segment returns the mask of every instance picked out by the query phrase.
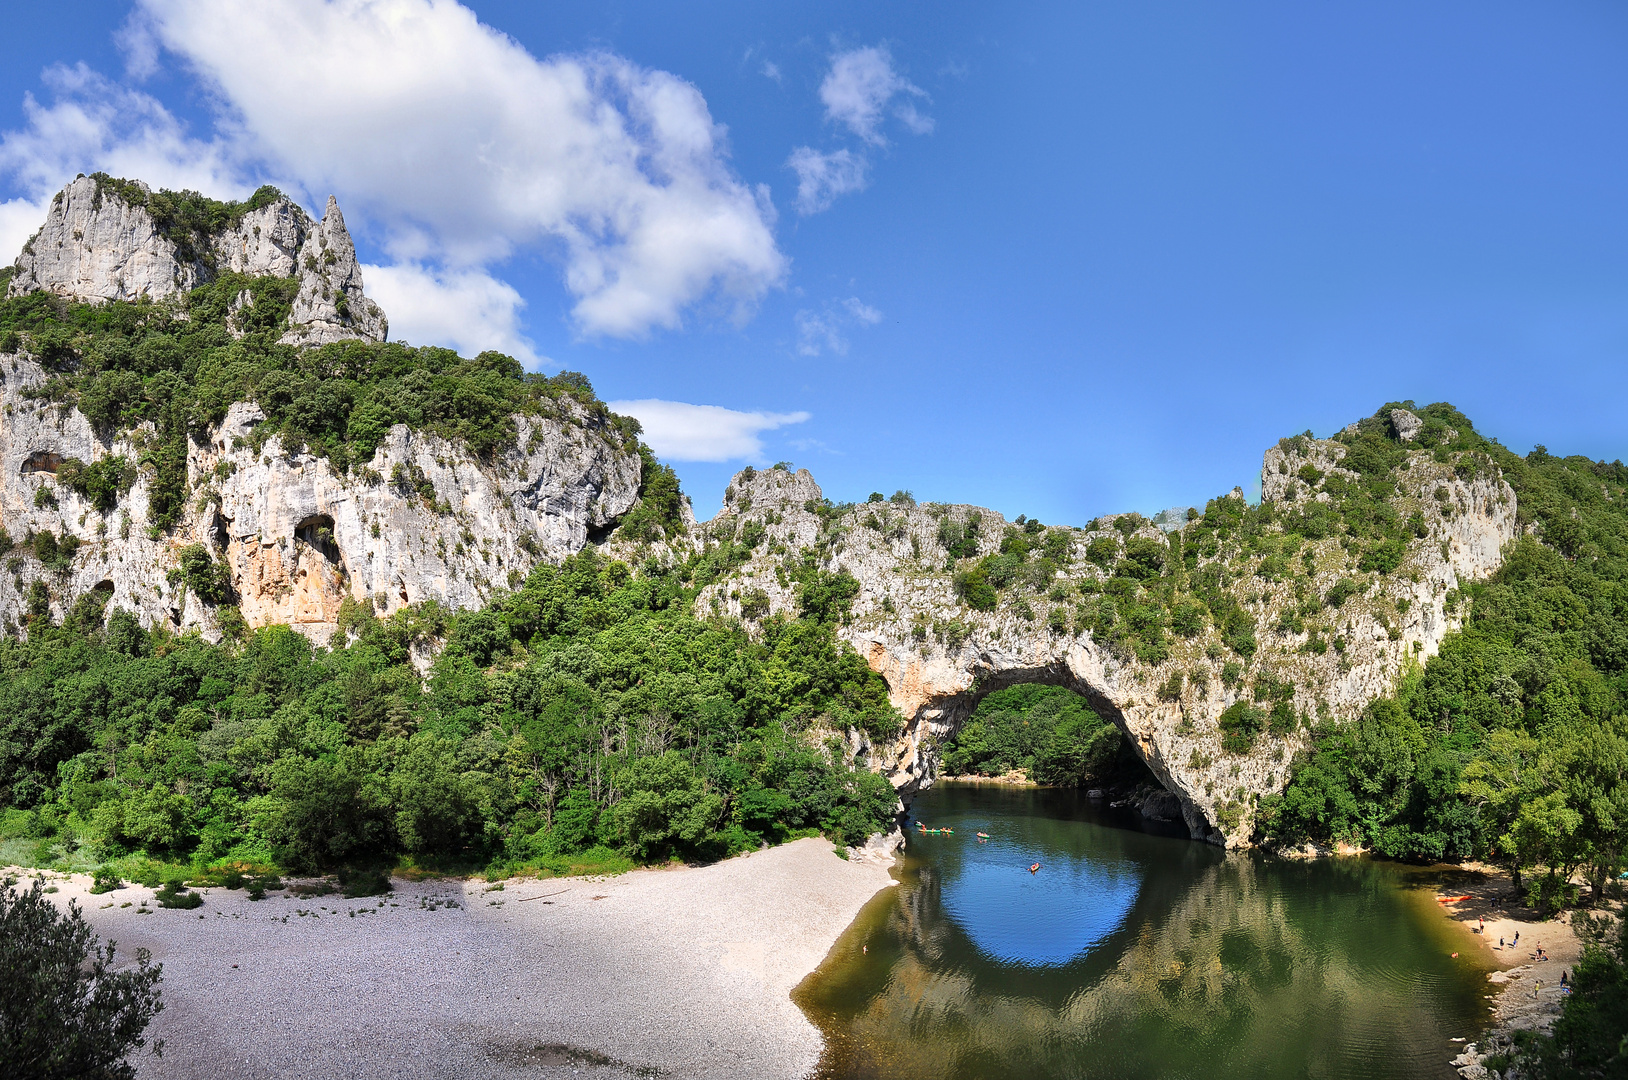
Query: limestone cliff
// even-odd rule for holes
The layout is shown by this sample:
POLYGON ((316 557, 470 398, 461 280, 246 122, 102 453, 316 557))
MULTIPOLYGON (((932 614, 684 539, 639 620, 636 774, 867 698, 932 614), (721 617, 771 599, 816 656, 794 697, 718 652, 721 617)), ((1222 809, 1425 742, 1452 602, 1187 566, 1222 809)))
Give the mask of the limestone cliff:
MULTIPOLYGON (((977 610, 958 593, 944 539, 962 543, 960 568, 999 550, 1010 524, 994 511, 964 505, 862 504, 833 515, 808 471, 747 470, 735 476, 719 516, 697 528, 690 543, 747 542, 753 554, 738 571, 701 594, 698 610, 757 620, 772 612, 797 610, 797 585, 786 567, 806 548, 826 570, 850 572, 860 584, 851 622, 839 631, 886 680, 907 727, 891 746, 863 747, 906 797, 934 782, 939 743, 952 735, 986 692, 1020 681, 1046 681, 1072 687, 1121 728, 1160 782, 1178 797, 1191 834, 1231 846, 1249 842, 1255 805, 1262 795, 1282 790, 1294 752, 1309 744, 1306 718, 1351 719, 1375 696, 1389 691, 1408 663, 1432 655, 1455 622, 1456 589, 1497 569, 1503 546, 1517 535, 1515 494, 1495 471, 1421 449, 1409 454, 1390 508, 1416 528, 1392 571, 1363 573, 1342 534, 1307 542, 1296 552, 1297 575, 1276 573, 1269 558, 1225 543, 1193 551, 1188 577, 1209 573, 1261 629, 1254 654, 1240 657, 1212 619, 1187 637, 1172 633, 1165 658, 1148 663, 1086 616, 1112 586, 1107 570, 1086 558, 1093 541, 1142 538, 1174 552, 1195 526, 1138 519, 1102 519, 1085 529, 1064 529, 1051 548, 1059 554, 1046 580, 1013 584, 989 611, 977 610), (1223 751, 1218 721, 1226 708, 1274 686, 1292 696, 1297 728, 1263 735, 1245 753, 1223 751)), ((1332 499, 1318 484, 1338 485, 1346 446, 1303 436, 1267 451, 1263 473, 1265 499, 1286 509, 1332 499)))
POLYGON ((189 442, 187 468, 190 496, 182 522, 168 533, 149 528, 149 476, 132 468, 133 485, 105 512, 60 479, 67 462, 135 461, 151 431, 150 423, 112 435, 98 432, 77 409, 28 395, 46 374, 28 358, 0 354, 0 523, 15 542, 48 532, 57 558, 40 558, 38 544, 14 549, 0 578, 0 614, 14 628, 39 581, 59 619, 80 596, 98 590, 143 620, 218 637, 219 606, 204 603, 181 575, 177 553, 195 543, 228 568, 232 597, 250 627, 287 622, 321 643, 333 633, 343 598, 371 601, 381 615, 429 599, 452 608, 478 607, 494 590, 513 586, 539 561, 556 561, 580 549, 636 503, 642 462, 604 422, 566 398, 558 416, 516 415, 518 437, 510 448, 483 462, 456 442, 395 426, 367 466, 342 475, 325 458, 287 446, 275 434, 258 447, 250 434, 263 415, 254 404, 237 403, 207 437, 189 442))
POLYGON ((80 176, 53 197, 45 223, 19 254, 7 295, 46 291, 70 300, 89 302, 177 299, 224 272, 298 279, 298 291, 285 340, 297 344, 323 344, 344 339, 385 340, 388 322, 378 306, 365 296, 355 249, 335 200, 330 196, 323 220, 315 221, 297 204, 280 194, 251 201, 217 232, 203 234, 155 219, 155 194, 143 182, 80 176))

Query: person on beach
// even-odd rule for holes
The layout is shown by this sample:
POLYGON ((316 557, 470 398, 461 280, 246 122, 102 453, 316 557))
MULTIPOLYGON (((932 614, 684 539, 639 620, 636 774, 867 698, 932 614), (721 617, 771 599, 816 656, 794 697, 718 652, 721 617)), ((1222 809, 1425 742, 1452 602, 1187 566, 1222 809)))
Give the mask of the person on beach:
POLYGON ((1499 949, 1503 949, 1505 946, 1505 940, 1501 935, 1499 945, 1499 949))

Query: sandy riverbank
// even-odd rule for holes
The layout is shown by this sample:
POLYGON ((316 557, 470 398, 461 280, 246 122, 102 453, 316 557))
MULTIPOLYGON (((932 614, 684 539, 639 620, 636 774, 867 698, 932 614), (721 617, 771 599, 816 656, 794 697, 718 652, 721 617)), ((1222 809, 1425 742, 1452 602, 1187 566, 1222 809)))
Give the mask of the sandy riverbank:
POLYGON ((1480 1062, 1486 1055, 1508 1053, 1514 1032, 1522 1030, 1547 1031, 1561 1012, 1567 992, 1561 986, 1562 972, 1569 973, 1582 954, 1582 942, 1571 925, 1571 911, 1547 920, 1512 897, 1512 881, 1506 871, 1477 865, 1447 873, 1438 892, 1445 896, 1468 895, 1466 900, 1441 905, 1446 917, 1463 927, 1468 946, 1477 949, 1494 970, 1488 974, 1489 994, 1493 996, 1492 1028, 1453 1062, 1468 1079, 1487 1075, 1480 1062))
POLYGON ((277 893, 252 903, 242 891, 208 890, 203 908, 136 914, 153 891, 135 885, 100 897, 87 894, 89 878, 51 875, 61 904, 75 898, 102 938, 116 940, 123 958, 143 946, 164 964, 164 1010, 149 1031, 166 1043, 163 1059, 141 1059, 142 1078, 482 1078, 657 1075, 679 1077, 802 1078, 817 1063, 821 1036, 790 1000, 790 990, 817 965, 867 900, 894 881, 881 863, 841 860, 827 841, 808 839, 707 867, 633 872, 616 878, 509 881, 500 893, 477 881, 402 882, 389 897, 350 901, 334 895, 301 900, 277 893))

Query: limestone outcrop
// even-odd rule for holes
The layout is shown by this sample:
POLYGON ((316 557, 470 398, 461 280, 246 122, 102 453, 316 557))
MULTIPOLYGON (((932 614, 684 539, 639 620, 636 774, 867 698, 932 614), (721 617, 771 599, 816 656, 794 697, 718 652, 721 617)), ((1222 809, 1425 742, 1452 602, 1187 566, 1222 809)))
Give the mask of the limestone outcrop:
MULTIPOLYGON (((1189 637, 1171 636, 1167 657, 1153 664, 1089 627, 1085 609, 1102 602, 1108 572, 1085 557, 1095 539, 1181 544, 1185 527, 1169 512, 1160 521, 1100 519, 1087 529, 1064 529, 1049 578, 1004 590, 992 611, 975 610, 958 594, 944 538, 964 538, 960 566, 998 551, 1010 524, 995 511, 966 505, 862 504, 833 516, 808 471, 746 470, 734 477, 719 516, 697 527, 689 543, 748 542, 755 546, 744 566, 700 595, 698 611, 754 619, 797 608, 797 585, 786 566, 807 548, 827 571, 848 571, 861 585, 850 622, 839 631, 886 681, 907 725, 892 745, 854 747, 885 771, 906 799, 937 777, 939 749, 989 691, 1026 680, 1062 684, 1080 693, 1122 729, 1155 776, 1177 799, 1192 835, 1231 846, 1249 843, 1257 800, 1286 784, 1292 756, 1310 743, 1303 719, 1350 720, 1377 695, 1388 693, 1407 664, 1431 656, 1456 622, 1457 589, 1497 569, 1504 546, 1517 535, 1515 492, 1492 469, 1466 476, 1422 449, 1412 452, 1392 507, 1419 530, 1390 573, 1362 573, 1337 534, 1307 543, 1296 552, 1303 571, 1294 587, 1262 565, 1266 557, 1228 549, 1195 552, 1192 573, 1212 572, 1259 627, 1258 651, 1244 658, 1227 646, 1213 621, 1189 637), (1218 722, 1227 708, 1273 686, 1289 694, 1301 726, 1257 739, 1245 753, 1224 751, 1218 722), (1343 581, 1337 608, 1320 601, 1343 581)), ((1267 451, 1262 475, 1264 498, 1285 508, 1331 497, 1308 478, 1356 477, 1341 465, 1346 446, 1303 436, 1267 451)))
POLYGON ((149 528, 149 478, 132 466, 133 485, 105 513, 61 479, 67 462, 136 461, 151 424, 105 437, 78 410, 26 394, 45 380, 45 373, 26 357, 0 355, 0 523, 16 544, 0 582, 0 613, 12 629, 42 584, 53 617, 61 619, 80 596, 97 590, 144 621, 219 637, 219 605, 205 604, 185 580, 178 558, 182 549, 197 543, 228 570, 233 600, 250 627, 287 623, 321 643, 333 635, 344 599, 371 603, 381 616, 428 599, 453 609, 479 607, 494 590, 514 587, 535 564, 572 555, 637 502, 642 463, 602 421, 568 400, 557 417, 517 415, 518 436, 511 448, 484 462, 456 443, 397 424, 367 466, 343 475, 323 458, 288 446, 276 435, 257 447, 251 433, 264 414, 252 403, 234 404, 221 425, 188 446, 189 498, 183 522, 166 534, 149 528), (48 532, 56 559, 42 559, 27 539, 48 532))
POLYGON ((152 191, 142 182, 80 176, 54 196, 42 228, 25 244, 6 292, 12 297, 40 290, 81 302, 175 300, 226 272, 297 279, 299 287, 284 340, 295 344, 322 344, 345 339, 386 340, 389 325, 380 307, 365 296, 354 246, 336 202, 330 195, 323 220, 315 221, 296 203, 281 195, 246 210, 216 234, 205 236, 160 225, 151 208, 152 191))

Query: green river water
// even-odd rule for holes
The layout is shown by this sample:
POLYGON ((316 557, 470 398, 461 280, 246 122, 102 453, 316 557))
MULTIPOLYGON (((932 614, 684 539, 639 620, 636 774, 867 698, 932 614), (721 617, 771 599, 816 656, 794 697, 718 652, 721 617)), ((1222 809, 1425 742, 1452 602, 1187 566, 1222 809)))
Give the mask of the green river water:
POLYGON ((834 1078, 1259 1078, 1454 1078, 1448 1062, 1487 1021, 1487 967, 1466 932, 1446 919, 1433 897, 1452 875, 1357 858, 1295 862, 1217 849, 1092 803, 1077 791, 948 784, 931 789, 914 804, 897 886, 874 899, 793 997, 826 1035, 827 1050, 816 1076, 834 1078), (955 832, 922 836, 917 820, 955 832))

